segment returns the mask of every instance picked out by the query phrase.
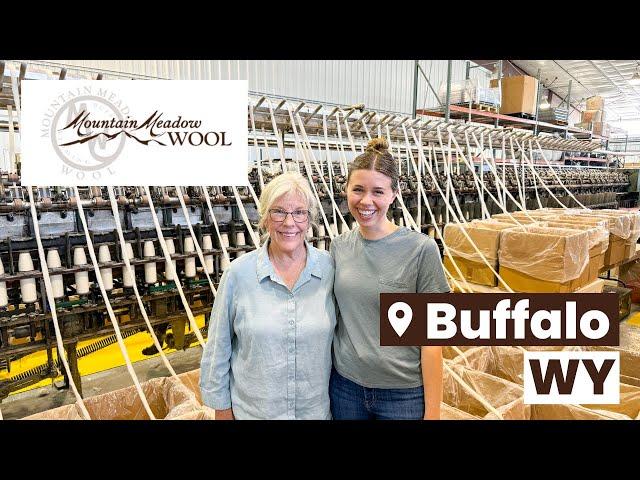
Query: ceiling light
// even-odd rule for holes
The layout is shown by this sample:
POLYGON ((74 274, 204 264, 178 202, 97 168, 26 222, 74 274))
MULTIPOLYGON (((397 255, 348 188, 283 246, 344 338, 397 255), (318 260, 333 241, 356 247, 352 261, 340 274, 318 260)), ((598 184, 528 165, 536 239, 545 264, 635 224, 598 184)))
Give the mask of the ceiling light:
POLYGON ((551 107, 551 106, 547 99, 543 99, 541 103, 539 104, 539 108, 542 109, 547 109, 551 107))

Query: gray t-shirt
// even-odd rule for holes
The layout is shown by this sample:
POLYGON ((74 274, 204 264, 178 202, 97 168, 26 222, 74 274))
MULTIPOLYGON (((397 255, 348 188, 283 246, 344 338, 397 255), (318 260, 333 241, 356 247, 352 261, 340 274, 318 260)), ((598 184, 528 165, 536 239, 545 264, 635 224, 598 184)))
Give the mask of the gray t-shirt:
POLYGON ((420 362, 420 347, 406 347, 380 346, 380 332, 379 293, 445 293, 451 290, 446 280, 436 242, 428 236, 401 226, 388 236, 378 240, 368 240, 363 238, 358 228, 336 237, 331 243, 330 252, 335 261, 335 274, 334 291, 340 313, 333 345, 333 364, 339 374, 362 386, 372 388, 412 388, 422 385, 420 362))

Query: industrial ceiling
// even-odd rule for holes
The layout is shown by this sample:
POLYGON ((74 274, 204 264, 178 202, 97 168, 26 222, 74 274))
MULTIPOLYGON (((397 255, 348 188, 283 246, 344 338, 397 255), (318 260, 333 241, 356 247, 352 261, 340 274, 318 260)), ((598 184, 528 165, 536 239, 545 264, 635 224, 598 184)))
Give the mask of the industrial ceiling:
POLYGON ((510 60, 510 62, 530 75, 536 76, 539 69, 543 86, 548 88, 563 98, 567 95, 569 81, 572 81, 571 88, 571 104, 580 109, 584 109, 586 98, 596 95, 602 96, 605 100, 605 108, 608 122, 617 122, 640 121, 640 86, 629 82, 638 70, 640 64, 640 60, 510 60))

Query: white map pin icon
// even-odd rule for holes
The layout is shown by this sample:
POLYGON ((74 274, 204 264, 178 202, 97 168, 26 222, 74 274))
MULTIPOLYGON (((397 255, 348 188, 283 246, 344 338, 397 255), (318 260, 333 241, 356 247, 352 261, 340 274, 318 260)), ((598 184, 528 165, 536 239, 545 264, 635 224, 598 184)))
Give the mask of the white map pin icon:
POLYGON ((388 310, 388 318, 391 325, 399 337, 403 335, 409 326, 412 320, 413 314, 411 307, 406 302, 396 302, 390 306, 388 310), (404 312, 401 318, 397 317, 399 312, 404 312))

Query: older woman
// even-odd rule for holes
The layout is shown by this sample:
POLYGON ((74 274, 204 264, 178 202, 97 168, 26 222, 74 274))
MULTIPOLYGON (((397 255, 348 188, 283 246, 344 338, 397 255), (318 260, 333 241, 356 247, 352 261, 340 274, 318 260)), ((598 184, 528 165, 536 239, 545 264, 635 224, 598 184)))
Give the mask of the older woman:
POLYGON ((222 277, 210 320, 208 341, 202 356, 200 385, 204 404, 216 410, 216 419, 331 419, 328 388, 331 369, 331 346, 336 322, 333 292, 334 266, 328 253, 315 248, 305 241, 305 234, 317 215, 317 207, 307 181, 299 173, 286 173, 277 177, 268 184, 261 195, 260 228, 269 234, 262 247, 233 261, 222 277))

